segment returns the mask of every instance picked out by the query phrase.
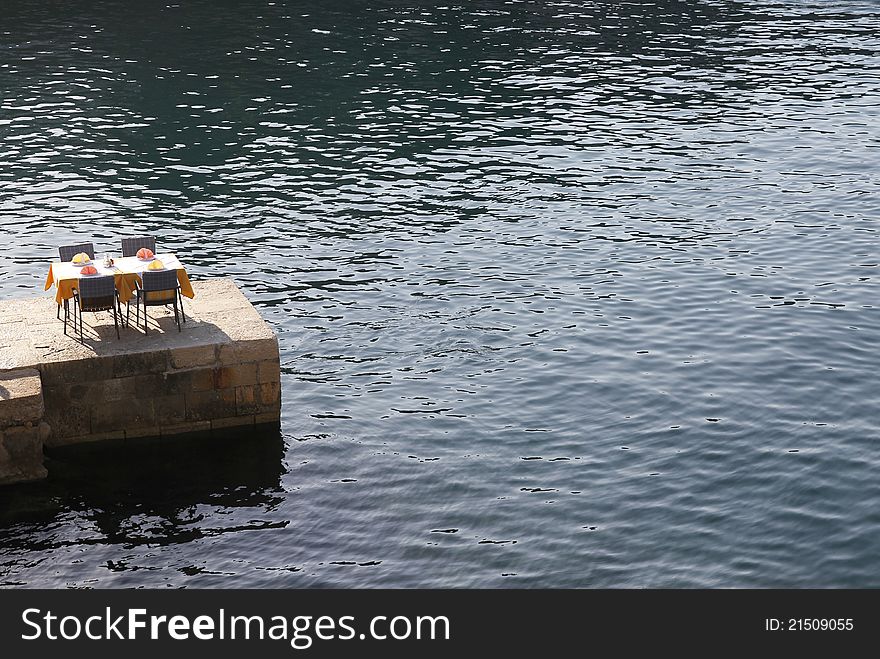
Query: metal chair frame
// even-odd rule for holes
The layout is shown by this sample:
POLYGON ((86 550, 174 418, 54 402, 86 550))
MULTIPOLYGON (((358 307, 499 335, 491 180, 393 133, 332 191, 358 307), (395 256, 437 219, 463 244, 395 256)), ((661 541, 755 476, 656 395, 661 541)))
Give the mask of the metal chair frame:
MULTIPOLYGON (((60 262, 70 262, 76 254, 83 252, 87 253, 91 259, 94 259, 94 245, 90 242, 72 245, 60 246, 58 247, 60 262)), ((64 299, 63 303, 65 314, 69 314, 69 301, 64 299)), ((59 303, 55 318, 60 319, 62 305, 59 303)))
MULTIPOLYGON (((136 291, 136 327, 140 322, 140 308, 143 304, 144 322, 144 332, 148 335, 148 321, 147 306, 173 306, 175 321, 180 332, 181 330, 181 314, 185 323, 187 318, 183 312, 183 302, 176 270, 166 270, 157 272, 145 271, 142 275, 142 284, 136 291), (148 299, 150 293, 168 293, 169 297, 163 297, 148 299)), ((130 305, 126 312, 126 325, 129 325, 130 313, 130 305)))
MULTIPOLYGON (((78 289, 74 294, 75 308, 73 318, 74 331, 76 334, 76 326, 77 316, 79 320, 79 336, 81 343, 84 343, 83 320, 82 316, 83 311, 92 312, 107 311, 112 310, 117 337, 120 340, 119 321, 121 310, 114 277, 111 275, 85 278, 80 278, 78 289)), ((64 333, 67 334, 67 325, 69 318, 69 307, 65 306, 64 333)))

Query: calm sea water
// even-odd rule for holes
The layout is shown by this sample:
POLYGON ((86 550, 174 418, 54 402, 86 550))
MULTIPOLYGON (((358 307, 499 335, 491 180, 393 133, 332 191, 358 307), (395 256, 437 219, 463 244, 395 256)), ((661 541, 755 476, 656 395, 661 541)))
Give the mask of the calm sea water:
POLYGON ((101 252, 131 233, 149 232, 187 260, 195 277, 234 276, 280 336, 283 373, 283 433, 186 444, 96 447, 53 456, 48 482, 0 491, 0 585, 39 587, 317 587, 321 586, 622 587, 880 586, 880 356, 878 222, 880 130, 880 4, 874 1, 431 2, 29 2, 4 0, 0 22, 0 296, 38 294, 57 244, 93 238, 101 252))

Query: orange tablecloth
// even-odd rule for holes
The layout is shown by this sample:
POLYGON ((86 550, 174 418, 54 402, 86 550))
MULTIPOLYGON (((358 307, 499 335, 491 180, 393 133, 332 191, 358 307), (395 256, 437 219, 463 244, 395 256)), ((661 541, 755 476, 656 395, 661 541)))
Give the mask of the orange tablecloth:
MULTIPOLYGON (((121 302, 127 302, 131 300, 137 287, 141 282, 140 274, 145 270, 148 264, 140 261, 135 257, 115 259, 113 268, 107 269, 97 261, 93 264, 98 268, 100 273, 114 276, 116 288, 121 302)), ((57 288, 55 298, 58 304, 73 297, 74 291, 78 289, 79 276, 79 269, 67 263, 53 262, 50 266, 45 285, 47 291, 54 284, 57 288)), ((167 267, 175 269, 182 294, 190 299, 194 298, 194 292, 186 272, 174 254, 156 255, 167 267)))

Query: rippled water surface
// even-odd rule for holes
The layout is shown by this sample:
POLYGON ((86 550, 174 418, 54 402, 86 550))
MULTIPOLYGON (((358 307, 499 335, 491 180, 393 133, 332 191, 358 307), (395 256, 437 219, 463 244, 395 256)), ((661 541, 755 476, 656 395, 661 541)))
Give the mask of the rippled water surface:
POLYGON ((97 447, 52 457, 48 482, 0 492, 0 584, 8 586, 246 586, 611 587, 880 586, 878 235, 880 111, 880 4, 872 1, 430 2, 31 2, 4 0, 0 28, 0 296, 36 295, 58 244, 93 238, 100 250, 135 232, 150 232, 188 261, 195 277, 233 275, 280 336, 283 373, 283 433, 179 446, 97 447))

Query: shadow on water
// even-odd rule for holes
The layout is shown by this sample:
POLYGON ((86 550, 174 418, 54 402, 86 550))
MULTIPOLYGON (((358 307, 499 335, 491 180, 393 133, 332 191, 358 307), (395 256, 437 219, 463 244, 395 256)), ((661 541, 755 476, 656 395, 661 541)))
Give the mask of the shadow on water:
MULTIPOLYGON (((142 544, 167 545, 243 529, 239 521, 231 528, 213 523, 209 529, 199 524, 203 517, 199 510, 201 506, 229 510, 247 508, 262 512, 271 510, 281 502, 283 494, 280 481, 285 469, 283 461, 285 446, 280 432, 272 427, 225 432, 219 436, 175 437, 106 442, 52 449, 46 463, 50 476, 45 482, 7 488, 0 503, 0 538, 21 525, 34 528, 65 524, 72 514, 87 520, 93 532, 65 541, 51 535, 45 538, 46 548, 67 544, 121 543, 131 546, 142 544)), ((272 522, 249 522, 249 528, 263 528, 272 522)), ((39 549, 30 538, 26 544, 32 549, 39 549)), ((16 545, 14 536, 3 543, 16 545)))

